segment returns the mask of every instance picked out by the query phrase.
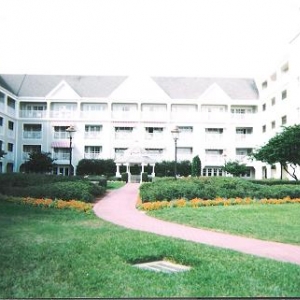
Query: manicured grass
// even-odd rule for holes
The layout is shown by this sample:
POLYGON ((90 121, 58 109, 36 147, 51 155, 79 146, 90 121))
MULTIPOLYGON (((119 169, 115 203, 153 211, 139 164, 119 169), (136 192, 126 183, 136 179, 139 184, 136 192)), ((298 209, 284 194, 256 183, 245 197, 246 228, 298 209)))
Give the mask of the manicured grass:
POLYGON ((216 297, 220 296, 245 297, 295 297, 300 295, 300 266, 246 255, 231 251, 121 228, 105 222, 93 215, 67 210, 44 209, 39 207, 26 206, 0 201, 0 298, 83 297, 112 297, 116 298, 137 297, 216 297), (165 274, 142 270, 132 267, 132 263, 159 259, 166 258, 192 267, 192 271, 175 274, 165 274))
POLYGON ((300 244, 300 204, 284 204, 282 205, 246 205, 205 207, 193 208, 189 207, 164 209, 147 212, 149 215, 154 216, 160 219, 166 220, 177 223, 190 225, 194 227, 214 229, 215 230, 262 239, 294 244, 300 244))
POLYGON ((108 181, 107 184, 107 189, 111 190, 112 189, 117 189, 125 185, 125 182, 121 181, 108 181))

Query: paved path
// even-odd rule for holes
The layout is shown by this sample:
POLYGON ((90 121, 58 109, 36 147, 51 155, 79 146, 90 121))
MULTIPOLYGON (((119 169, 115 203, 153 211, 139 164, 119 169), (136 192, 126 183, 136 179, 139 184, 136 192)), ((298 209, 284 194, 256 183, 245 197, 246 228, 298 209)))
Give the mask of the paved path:
POLYGON ((268 258, 300 265, 300 246, 265 241, 222 233, 206 230, 198 229, 155 219, 136 209, 135 207, 137 199, 139 184, 131 183, 119 189, 111 192, 97 203, 94 207, 94 211, 98 217, 110 222, 130 229, 154 233, 160 235, 172 237, 195 242, 234 250, 253 255, 268 258))

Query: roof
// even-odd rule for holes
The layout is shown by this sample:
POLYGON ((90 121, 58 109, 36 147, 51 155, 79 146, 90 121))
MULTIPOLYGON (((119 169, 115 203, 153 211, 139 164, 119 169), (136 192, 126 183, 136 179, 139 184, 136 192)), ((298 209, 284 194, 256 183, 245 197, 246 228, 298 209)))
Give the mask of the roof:
POLYGON ((215 83, 220 86, 227 95, 232 99, 239 99, 243 100, 252 99, 258 99, 258 90, 255 83, 254 79, 244 78, 221 78, 193 77, 153 77, 153 79, 171 98, 184 99, 198 99, 211 85, 215 83))
MULTIPOLYGON (((124 82, 127 76, 99 76, 77 75, 31 75, 9 74, 0 74, 0 85, 15 95, 21 97, 45 97, 63 80, 68 83, 77 94, 82 97, 107 97, 124 82)), ((172 99, 198 99, 211 85, 216 84, 232 99, 250 100, 258 99, 258 90, 254 80, 249 78, 225 78, 191 77, 152 77, 152 80, 172 99)))
POLYGON ((4 74, 0 74, 0 84, 14 95, 22 97, 44 97, 47 95, 63 80, 69 84, 73 88, 76 93, 82 97, 107 97, 128 77, 124 76, 92 76, 70 75, 24 75, 4 74))
POLYGON ((146 150, 138 146, 137 145, 137 141, 133 146, 126 150, 125 150, 123 155, 115 160, 116 163, 122 163, 141 164, 152 164, 156 162, 152 159, 152 158, 148 156, 146 150))

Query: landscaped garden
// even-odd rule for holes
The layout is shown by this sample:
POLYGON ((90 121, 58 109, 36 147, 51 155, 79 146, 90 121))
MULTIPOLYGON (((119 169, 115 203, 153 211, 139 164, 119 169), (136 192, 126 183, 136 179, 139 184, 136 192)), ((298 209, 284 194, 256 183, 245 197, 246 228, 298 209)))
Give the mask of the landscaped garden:
MULTIPOLYGON (((30 195, 18 197, 7 195, 0 196, 0 277, 0 298, 83 297, 226 297, 297 297, 300 293, 300 266, 256 257, 218 248, 126 229, 110 224, 96 217, 90 209, 75 209, 84 206, 91 208, 93 204, 91 200, 84 201, 78 197, 63 199, 46 197, 36 198, 30 195), (173 274, 158 273, 139 269, 131 266, 136 263, 165 259, 191 267, 190 271, 173 274)), ((164 209, 151 210, 147 212, 161 218, 198 227, 209 228, 268 239, 272 239, 299 245, 299 215, 300 205, 296 202, 298 185, 270 186, 231 179, 218 182, 208 178, 206 186, 196 180, 199 190, 207 189, 209 198, 197 193, 196 187, 186 194, 192 187, 188 181, 162 180, 149 184, 144 184, 141 190, 141 200, 145 203, 157 203, 159 199, 169 204, 178 202, 183 205, 165 205, 164 209), (284 199, 284 204, 259 204, 252 201, 272 199, 284 199), (260 195, 261 189, 270 192, 272 197, 255 198, 250 195, 260 195), (291 188, 291 193, 279 198, 274 196, 282 194, 291 188), (244 192, 237 201, 234 190, 244 192), (230 199, 237 202, 230 205, 223 204, 230 199), (168 199, 163 192, 176 194, 168 199), (212 205, 199 205, 206 200, 212 205), (192 199, 198 206, 189 205, 192 199), (151 198, 143 199, 146 195, 155 195, 151 198), (227 196, 219 191, 227 192, 227 196), (158 185, 163 187, 160 191, 158 185)), ((89 183, 84 181, 85 191, 95 191, 89 183)), ((121 183, 107 183, 110 188, 118 187, 121 183)), ((73 185, 83 180, 73 178, 73 185)), ((61 179, 62 183, 69 184, 67 179, 61 179)), ((22 185, 16 181, 11 186, 22 185)), ((99 184, 92 183, 97 189, 99 184)))

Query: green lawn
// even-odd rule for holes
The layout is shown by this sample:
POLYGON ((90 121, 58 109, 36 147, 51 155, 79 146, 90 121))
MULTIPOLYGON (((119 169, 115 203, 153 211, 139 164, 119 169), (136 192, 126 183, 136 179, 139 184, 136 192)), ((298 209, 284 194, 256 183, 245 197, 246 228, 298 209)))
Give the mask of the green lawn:
POLYGON ((294 244, 300 244, 300 204, 285 204, 283 205, 246 205, 205 207, 195 208, 188 207, 182 208, 163 209, 155 211, 148 212, 149 215, 154 216, 160 219, 171 221, 177 223, 185 224, 200 228, 205 228, 262 239, 294 244))
POLYGON ((89 215, 69 210, 44 209, 0 201, 0 298, 83 297, 138 297, 216 297, 220 296, 245 297, 296 297, 300 295, 300 266, 255 257, 227 250, 125 229, 105 222, 92 214, 89 215), (191 271, 175 274, 156 273, 131 267, 131 263, 166 258, 192 267, 191 271))

